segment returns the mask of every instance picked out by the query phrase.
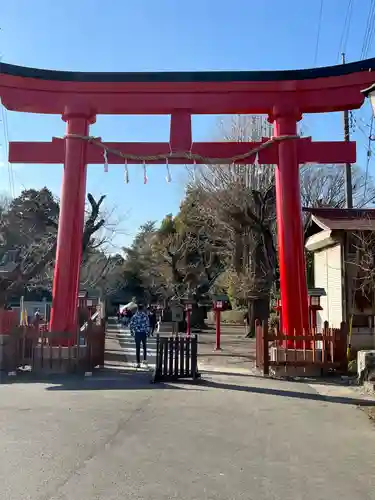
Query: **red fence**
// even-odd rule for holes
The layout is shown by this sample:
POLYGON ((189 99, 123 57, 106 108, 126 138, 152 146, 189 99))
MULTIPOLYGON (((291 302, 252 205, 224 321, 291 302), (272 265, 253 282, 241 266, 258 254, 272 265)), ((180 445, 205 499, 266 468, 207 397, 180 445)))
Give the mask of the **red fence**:
POLYGON ((299 367, 303 368, 314 367, 320 367, 323 371, 334 370, 341 372, 347 372, 347 357, 346 353, 348 332, 346 323, 341 323, 341 327, 336 329, 329 328, 327 322, 320 333, 315 329, 304 331, 299 335, 289 335, 281 333, 277 330, 269 331, 267 324, 256 322, 256 366, 260 369, 262 369, 264 374, 269 374, 269 367, 299 367))
POLYGON ((7 334, 11 332, 19 323, 19 316, 17 311, 0 309, 0 334, 7 334))
POLYGON ((105 324, 96 325, 89 322, 84 332, 76 333, 52 333, 45 330, 42 325, 15 327, 7 334, 0 335, 0 347, 1 351, 0 364, 0 370, 6 372, 14 372, 23 367, 28 367, 34 372, 82 372, 91 371, 96 367, 102 367, 104 363, 105 339, 105 324), (66 346, 56 345, 56 339, 68 341, 66 346))

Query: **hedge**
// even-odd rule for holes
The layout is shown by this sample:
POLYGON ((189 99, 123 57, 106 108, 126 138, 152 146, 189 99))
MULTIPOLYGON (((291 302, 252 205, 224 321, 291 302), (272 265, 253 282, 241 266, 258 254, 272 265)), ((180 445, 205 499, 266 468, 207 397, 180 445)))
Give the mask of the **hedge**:
MULTIPOLYGON (((244 323, 244 316, 247 311, 244 309, 242 310, 232 310, 222 311, 221 314, 221 322, 225 324, 239 324, 243 325, 244 323)), ((215 315, 214 311, 210 311, 209 313, 208 311, 208 320, 211 324, 215 322, 215 315)))

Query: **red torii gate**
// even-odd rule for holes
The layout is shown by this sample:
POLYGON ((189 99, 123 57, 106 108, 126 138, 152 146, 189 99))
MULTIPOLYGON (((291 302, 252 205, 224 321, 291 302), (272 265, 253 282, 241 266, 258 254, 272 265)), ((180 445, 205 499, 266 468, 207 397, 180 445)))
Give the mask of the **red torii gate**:
MULTIPOLYGON (((193 163, 189 153, 224 161, 256 149, 261 143, 192 143, 191 114, 267 114, 274 127, 274 136, 281 140, 271 141, 259 153, 259 163, 264 164, 276 164, 276 180, 278 243, 283 321, 283 330, 290 333, 308 327, 308 311, 299 180, 299 165, 306 162, 325 163, 354 163, 356 159, 355 143, 333 142, 314 142, 305 138, 296 138, 298 122, 304 113, 317 113, 348 110, 360 107, 364 98, 360 91, 374 82, 371 72, 375 67, 375 58, 350 64, 305 70, 241 72, 82 73, 33 69, 0 63, 0 97, 8 110, 62 115, 62 119, 68 123, 65 139, 54 139, 50 142, 11 142, 9 146, 9 161, 13 163, 64 163, 64 171, 54 279, 51 330, 64 332, 75 331, 77 320, 77 305, 86 184, 86 164, 103 164, 103 151, 89 141, 89 127, 99 114, 171 114, 170 143, 104 143, 105 147, 118 150, 124 155, 147 156, 162 156, 146 163, 163 163, 173 153, 168 163, 193 163)), ((125 164, 122 157, 108 153, 108 163, 125 164)), ((241 162, 252 163, 256 157, 253 153, 241 162)), ((128 163, 143 163, 141 157, 128 163)))

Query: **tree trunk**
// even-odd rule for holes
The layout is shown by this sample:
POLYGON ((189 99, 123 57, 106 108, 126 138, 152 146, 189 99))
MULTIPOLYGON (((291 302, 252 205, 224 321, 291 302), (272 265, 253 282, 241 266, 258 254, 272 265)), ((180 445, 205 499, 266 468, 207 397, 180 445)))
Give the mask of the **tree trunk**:
POLYGON ((257 297, 250 298, 248 302, 248 307, 249 321, 247 337, 255 337, 255 321, 258 320, 262 323, 263 321, 268 322, 270 311, 270 294, 262 294, 261 296, 257 297))
POLYGON ((193 308, 191 312, 191 326, 196 329, 200 329, 204 328, 205 324, 205 309, 204 307, 200 307, 196 304, 193 304, 193 308))
POLYGON ((251 269, 254 274, 253 279, 254 288, 248 300, 249 328, 248 337, 255 337, 255 321, 268 322, 270 311, 270 291, 272 280, 272 269, 270 269, 270 259, 271 255, 270 242, 266 243, 264 234, 252 232, 253 244, 253 252, 250 259, 251 269))

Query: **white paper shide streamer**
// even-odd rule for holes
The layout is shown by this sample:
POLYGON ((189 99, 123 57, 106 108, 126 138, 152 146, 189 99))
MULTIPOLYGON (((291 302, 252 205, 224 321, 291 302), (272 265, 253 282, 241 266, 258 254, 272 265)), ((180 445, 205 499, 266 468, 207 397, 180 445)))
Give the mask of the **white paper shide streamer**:
POLYGON ((147 169, 145 161, 143 161, 143 172, 144 180, 144 184, 147 184, 148 180, 147 171, 147 169))
POLYGON ((169 183, 172 181, 170 170, 168 159, 167 157, 166 159, 166 172, 167 170, 166 177, 166 182, 169 183))
POLYGON ((104 162, 104 172, 107 173, 109 169, 108 166, 108 154, 106 149, 103 150, 104 162))
POLYGON ((127 159, 125 159, 124 174, 124 180, 127 185, 129 182, 129 173, 127 159))

